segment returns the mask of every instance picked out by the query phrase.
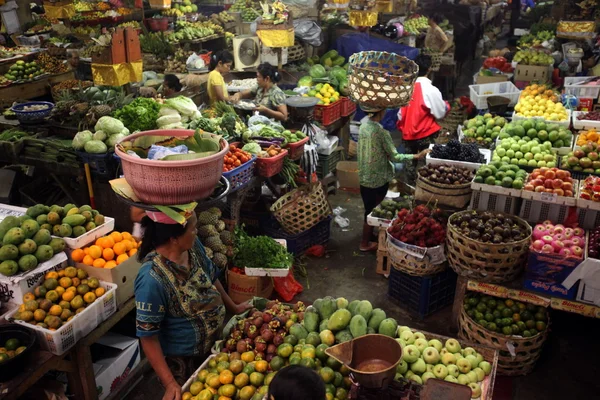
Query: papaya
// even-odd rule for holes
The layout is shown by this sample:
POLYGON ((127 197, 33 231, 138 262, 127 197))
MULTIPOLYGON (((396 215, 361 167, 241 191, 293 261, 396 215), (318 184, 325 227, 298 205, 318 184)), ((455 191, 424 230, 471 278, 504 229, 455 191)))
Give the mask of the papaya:
POLYGON ((350 302, 347 308, 351 313, 353 315, 357 314, 356 313, 356 310, 359 304, 360 304, 360 300, 355 300, 351 302, 350 302))
POLYGON ((378 329, 380 324, 383 320, 387 318, 385 311, 379 308, 377 308, 373 310, 371 317, 368 322, 368 327, 370 327, 374 329, 378 329))
POLYGON ((366 300, 362 300, 359 304, 356 310, 356 314, 362 315, 364 319, 368 321, 370 318, 373 310, 372 306, 370 302, 366 300))
POLYGON ((302 323, 308 332, 316 332, 319 326, 319 316, 316 310, 311 309, 310 307, 304 314, 304 318, 302 323))
POLYGON ((353 337, 350 331, 346 329, 339 331, 336 335, 335 334, 336 342, 341 343, 352 340, 354 338, 353 337))
MULTIPOLYGON (((72 215, 67 215, 62 221, 63 224, 67 224, 72 227, 79 226, 85 223, 86 219, 83 215, 77 214, 70 214, 72 215)), ((72 211, 73 209, 69 210, 72 211)))
POLYGON ((78 208, 76 207, 72 208, 66 213, 66 216, 77 215, 75 214, 80 214, 80 212, 78 208))
POLYGON ((346 309, 341 309, 334 312, 329 319, 328 324, 328 329, 332 331, 339 331, 345 329, 349 324, 352 317, 351 313, 346 309))
POLYGON ((379 326, 378 333, 384 335, 394 338, 396 335, 396 330, 397 332, 398 325, 395 319, 391 318, 386 318, 381 322, 379 326))
POLYGON ((308 335, 308 333, 306 329, 303 325, 299 323, 296 323, 291 326, 289 330, 290 334, 295 336, 299 339, 305 339, 308 335))
POLYGON ((357 315, 353 316, 350 322, 349 329, 354 339, 355 338, 368 334, 367 333, 367 323, 365 319, 365 318, 360 315, 357 315))

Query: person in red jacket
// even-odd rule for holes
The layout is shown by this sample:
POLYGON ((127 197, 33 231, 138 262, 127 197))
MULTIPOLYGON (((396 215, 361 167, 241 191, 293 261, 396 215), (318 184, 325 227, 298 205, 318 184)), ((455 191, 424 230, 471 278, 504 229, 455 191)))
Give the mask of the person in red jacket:
MULTIPOLYGON (((418 77, 415 84, 412 98, 408 105, 399 110, 398 115, 397 129, 401 132, 406 153, 411 154, 416 154, 423 150, 428 148, 434 141, 441 128, 437 121, 443 118, 450 109, 449 104, 443 100, 440 90, 432 84, 431 80, 426 76, 429 74, 431 66, 431 57, 427 55, 421 54, 414 60, 419 68, 418 77)), ((408 171, 407 175, 410 181, 414 182, 416 178, 416 165, 417 161, 413 161, 412 165, 408 164, 408 171)))

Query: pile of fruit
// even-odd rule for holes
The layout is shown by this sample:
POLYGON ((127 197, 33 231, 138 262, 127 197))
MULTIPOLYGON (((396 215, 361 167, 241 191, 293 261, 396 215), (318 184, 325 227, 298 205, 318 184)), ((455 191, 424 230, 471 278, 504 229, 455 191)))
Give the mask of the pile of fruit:
POLYGON ((397 340, 401 345, 403 349, 402 359, 396 370, 396 379, 402 377, 420 384, 424 384, 430 379, 440 379, 450 382, 469 386, 472 392, 471 397, 476 398, 482 397, 481 382, 491 373, 492 365, 484 360, 483 356, 471 347, 463 348, 456 339, 448 339, 444 344, 438 339, 429 339, 421 332, 413 332, 409 327, 401 326, 398 330, 399 336, 397 340))
POLYGON ((67 63, 60 59, 52 56, 47 52, 43 52, 38 56, 37 62, 41 69, 47 73, 54 74, 59 74, 67 72, 71 70, 71 69, 67 63))
POLYGON ((521 37, 518 42, 519 47, 524 48, 541 46, 545 41, 549 41, 555 38, 554 32, 545 30, 546 31, 538 31, 535 35, 531 34, 527 34, 521 37))
POLYGON ((509 73, 513 72, 513 68, 510 62, 509 62, 503 57, 488 57, 483 63, 482 67, 485 69, 493 68, 505 73, 509 73))
POLYGON ((230 147, 229 152, 225 155, 223 168, 223 172, 228 172, 240 166, 249 161, 252 157, 252 155, 238 147, 234 144, 231 144, 230 147))
POLYGON ((487 113, 482 116, 478 115, 478 116, 465 122, 463 129, 464 136, 462 139, 463 143, 475 143, 480 146, 484 147, 488 147, 499 137, 501 130, 506 125, 506 119, 502 117, 495 117, 491 114, 487 113))
POLYGON ((429 164, 418 169, 419 176, 428 181, 440 184, 451 185, 463 185, 472 181, 474 174, 473 169, 469 168, 442 164, 429 164))
POLYGON ((485 157, 481 154, 477 145, 473 143, 465 144, 461 144, 457 139, 452 139, 446 144, 438 144, 434 145, 429 156, 433 158, 458 161, 485 164, 486 162, 485 157))
POLYGON ((173 7, 167 10, 162 11, 162 15, 166 17, 181 17, 185 15, 184 11, 180 10, 177 4, 174 4, 173 7))
POLYGON ((0 364, 7 361, 12 358, 26 350, 27 346, 21 346, 20 341, 16 338, 10 338, 4 342, 0 347, 0 364))
POLYGON ((319 105, 328 105, 334 103, 340 99, 340 93, 328 83, 322 84, 320 83, 316 85, 307 94, 308 97, 315 97, 319 99, 319 105))
POLYGON ((33 292, 26 293, 23 298, 23 303, 19 307, 18 312, 13 316, 14 320, 19 320, 54 331, 73 319, 89 305, 105 294, 105 289, 101 287, 97 278, 88 276, 84 270, 70 266, 62 270, 45 273, 45 278, 42 284, 35 288, 33 292))
POLYGON ((529 249, 535 252, 550 254, 558 254, 565 257, 583 258, 585 245, 585 231, 580 227, 572 228, 566 227, 560 224, 554 226, 551 221, 545 221, 535 226, 532 233, 532 243, 529 249))
POLYGON ((74 262, 99 268, 111 269, 124 262, 130 257, 132 257, 136 254, 141 242, 138 242, 130 233, 114 231, 108 235, 97 239, 94 245, 88 246, 81 249, 77 249, 73 250, 71 257, 74 262))
POLYGON ((226 230, 226 223, 221 219, 222 213, 220 209, 214 207, 198 213, 198 235, 204 247, 208 258, 212 260, 217 267, 222 269, 226 267, 228 262, 228 257, 233 257, 233 251, 234 237, 231 231, 226 230))
POLYGON ((242 22, 252 22, 256 20, 260 15, 258 10, 260 10, 260 6, 257 1, 249 0, 236 0, 230 9, 231 12, 241 12, 242 22))
POLYGON ((265 146, 261 146, 261 150, 262 151, 258 152, 257 157, 262 158, 268 158, 275 157, 282 153, 285 150, 280 147, 280 146, 271 144, 273 145, 265 146))
POLYGON ((547 121, 566 121, 569 117, 567 111, 554 92, 545 86, 534 84, 525 88, 521 94, 518 102, 515 106, 515 111, 517 116, 528 117, 542 117, 547 121))
POLYGON ((186 73, 187 69, 186 63, 188 58, 193 52, 183 50, 182 48, 177 48, 174 55, 167 60, 166 71, 173 72, 182 73, 186 73))
POLYGON ((407 209, 403 209, 398 212, 397 218, 393 220, 391 225, 388 229, 389 234, 396 239, 407 244, 423 247, 434 247, 440 245, 445 242, 446 234, 446 223, 442 216, 442 211, 438 209, 432 211, 426 205, 419 205, 411 211, 407 209))
POLYGON ((590 142, 597 144, 595 145, 600 145, 600 135, 597 131, 596 129, 592 128, 588 130, 583 130, 579 131, 579 133, 577 137, 576 144, 578 146, 583 146, 589 143, 590 142))
POLYGON ((566 127, 538 120, 523 119, 511 122, 505 126, 499 137, 503 139, 511 137, 515 138, 519 137, 527 139, 538 139, 540 143, 550 142, 552 148, 571 147, 573 139, 571 131, 566 127))
POLYGON ((7 78, 4 76, 0 76, 0 87, 2 87, 9 86, 11 83, 11 81, 7 78))
POLYGON ((600 121, 600 111, 592 111, 584 113, 578 115, 577 119, 580 120, 585 120, 600 121))
POLYGON ((41 228, 50 231, 52 235, 62 237, 69 237, 76 238, 104 223, 104 216, 100 214, 97 210, 92 209, 89 205, 84 205, 79 207, 70 203, 62 207, 54 204, 50 207, 40 204, 28 208, 26 214, 37 221, 41 228))
POLYGON ((595 201, 596 202, 600 202, 600 177, 596 176, 588 176, 581 184, 579 197, 582 199, 595 201))
POLYGON ((453 225, 464 235, 470 238, 481 242, 497 244, 517 242, 528 237, 529 226, 524 226, 513 220, 511 216, 508 216, 501 213, 495 213, 487 211, 472 211, 460 214, 456 214, 449 219, 449 223, 453 225))
POLYGON ((539 169, 536 169, 530 174, 527 182, 523 189, 527 191, 554 193, 559 196, 574 197, 574 181, 569 171, 562 170, 555 168, 543 167, 539 169))
POLYGON ((510 336, 532 337, 544 331, 547 327, 548 317, 546 308, 527 303, 527 304, 509 299, 503 299, 485 295, 474 292, 467 292, 464 303, 464 307, 466 312, 474 321, 488 330, 510 336))
POLYGON ((36 77, 41 75, 45 72, 35 61, 27 62, 22 60, 18 60, 12 65, 4 75, 5 78, 10 81, 25 81, 30 82, 36 77))
POLYGON ((371 214, 373 217, 386 219, 390 220, 394 218, 401 209, 408 206, 406 199, 402 199, 405 201, 397 201, 393 199, 384 199, 381 203, 374 208, 371 214))
POLYGON ((415 35, 419 35, 421 32, 426 31, 429 27, 428 18, 425 16, 415 16, 405 20, 403 23, 404 31, 409 34, 415 35))
POLYGON ((524 50, 520 50, 514 55, 513 60, 515 62, 526 65, 541 66, 548 66, 554 64, 554 58, 549 54, 543 51, 531 49, 526 49, 524 50))
POLYGON ((198 7, 197 5, 192 3, 191 0, 184 0, 180 3, 173 3, 171 9, 174 9, 179 11, 183 13, 194 13, 198 11, 198 7))
POLYGON ((588 252, 588 256, 596 259, 600 259, 600 226, 589 232, 588 252))
POLYGON ((580 171, 586 173, 600 174, 600 159, 598 151, 600 145, 594 142, 588 142, 588 143, 562 157, 561 162, 561 167, 576 171, 580 171))
POLYGON ((522 189, 527 175, 527 172, 519 168, 517 165, 504 163, 500 161, 493 161, 490 165, 485 165, 478 169, 473 182, 490 185, 501 186, 507 188, 522 189))
POLYGON ((223 34, 223 28, 219 25, 217 25, 211 21, 197 22, 177 21, 175 27, 175 32, 172 32, 167 35, 167 41, 171 43, 177 43, 182 40, 193 40, 200 39, 217 34, 223 34))
POLYGON ((557 164, 557 159, 555 154, 552 150, 552 146, 551 142, 547 141, 541 144, 539 139, 530 139, 527 137, 523 139, 517 139, 518 136, 514 137, 502 139, 492 154, 492 162, 496 162, 500 161, 505 163, 509 163, 514 165, 534 167, 555 167, 557 164))

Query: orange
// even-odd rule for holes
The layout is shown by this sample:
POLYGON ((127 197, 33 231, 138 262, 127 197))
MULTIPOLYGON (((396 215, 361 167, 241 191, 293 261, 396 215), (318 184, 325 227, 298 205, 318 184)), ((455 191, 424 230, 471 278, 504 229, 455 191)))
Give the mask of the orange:
POLYGON ((131 250, 133 247, 133 243, 131 241, 127 240, 123 240, 122 243, 124 243, 126 248, 126 250, 127 252, 131 250))
MULTIPOLYGON (((73 279, 72 277, 73 286, 76 287, 80 285, 81 281, 79 278, 75 277, 73 279)), ((92 265, 92 264, 88 264, 91 265, 92 265)), ((93 259, 92 262, 93 263, 93 259)))
POLYGON ((105 294, 105 289, 101 287, 95 289, 94 293, 96 296, 98 298, 105 294))
POLYGON ((54 290, 59 294, 57 295, 62 296, 63 292, 64 294, 66 290, 64 287, 60 286, 59 286, 54 290))
POLYGON ((59 281, 59 285, 65 289, 71 286, 72 286, 72 279, 68 277, 62 277, 59 281))
POLYGON ((83 297, 84 301, 89 304, 93 303, 96 299, 96 295, 92 292, 87 292, 83 297))
MULTIPOLYGON (((66 289, 66 292, 74 292, 74 294, 77 290, 75 285, 72 286, 66 289)), ((76 278, 73 279, 74 282, 74 279, 78 279, 76 278)))
POLYGON ((90 246, 90 250, 89 254, 93 259, 97 259, 101 257, 103 249, 99 246, 93 245, 94 246, 90 246))
POLYGON ((51 315, 56 316, 60 316, 62 313, 63 309, 61 306, 57 305, 53 305, 50 309, 48 314, 51 315))
POLYGON ((54 279, 58 279, 59 277, 57 272, 55 271, 50 271, 45 275, 45 279, 49 279, 53 278, 54 279))
POLYGON ((115 244, 122 241, 123 240, 123 236, 119 232, 115 231, 108 235, 114 240, 115 244))
POLYGON ((67 290, 66 292, 62 294, 62 300, 69 302, 75 297, 75 291, 71 290, 67 290))
POLYGON ((130 257, 126 254, 122 254, 118 256, 116 261, 117 265, 121 264, 122 263, 128 259, 130 257))
POLYGON ((83 249, 85 254, 88 255, 89 253, 89 247, 86 247, 83 249))
POLYGON ((127 251, 125 243, 119 242, 121 243, 115 243, 114 247, 113 248, 115 254, 117 255, 121 255, 125 253, 127 251))
POLYGON ((115 256, 114 251, 110 248, 105 248, 102 253, 102 257, 107 261, 113 260, 115 256))
MULTIPOLYGON (((77 269, 76 268, 72 266, 68 266, 64 271, 65 271, 65 276, 72 278, 76 277, 77 273, 77 269)), ((85 254, 85 253, 83 253, 82 261, 85 254)), ((77 249, 80 250, 82 249, 77 249)))
POLYGON ((219 380, 222 385, 229 384, 233 383, 234 377, 233 373, 229 370, 223 370, 219 375, 219 380))
POLYGON ((121 232, 121 233, 123 240, 131 240, 129 241, 133 240, 133 236, 128 232, 121 232))
POLYGON ((137 250, 138 249, 134 248, 130 250, 128 254, 129 256, 130 257, 134 256, 137 252, 137 250))
POLYGON ((83 259, 85 255, 85 252, 81 249, 76 249, 72 252, 71 256, 74 262, 78 262, 78 263, 82 262, 83 259))
POLYGON ((58 273, 59 277, 64 277, 65 275, 65 271, 63 270, 59 270, 58 273))
POLYGON ((106 263, 104 266, 105 269, 109 269, 114 268, 117 266, 117 262, 112 260, 107 262, 106 263))
POLYGON ((35 295, 32 293, 26 293, 23 297, 23 301, 25 302, 33 300, 35 300, 35 295))
POLYGON ((86 255, 83 260, 83 262, 85 265, 92 266, 94 261, 94 260, 90 255, 86 255))
POLYGON ((93 266, 99 268, 103 268, 106 263, 105 259, 99 258, 95 260, 94 259, 93 266))

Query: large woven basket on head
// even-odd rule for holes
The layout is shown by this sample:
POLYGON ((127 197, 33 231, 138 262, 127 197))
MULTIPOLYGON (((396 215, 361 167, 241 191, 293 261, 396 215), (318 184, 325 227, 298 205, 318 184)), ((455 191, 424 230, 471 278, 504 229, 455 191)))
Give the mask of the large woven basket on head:
POLYGON ((526 237, 520 241, 496 244, 492 243, 486 243, 467 237, 453 223, 464 214, 475 212, 470 210, 455 213, 450 216, 447 229, 446 252, 450 266, 458 275, 487 283, 501 283, 513 281, 522 271, 526 262, 531 235, 531 228, 527 222, 516 216, 499 213, 492 213, 496 215, 501 214, 512 219, 517 225, 526 230, 526 237))
MULTIPOLYGON (((389 232, 387 232, 387 255, 392 267, 400 271, 413 276, 426 276, 435 274, 446 269, 448 265, 447 261, 435 264, 432 263, 430 258, 426 253, 423 258, 419 258, 407 252, 403 247, 415 248, 419 249, 415 246, 409 245, 399 241, 391 236, 389 232)), ((441 250, 443 253, 443 243, 441 246, 441 250)))
POLYGON ((407 105, 411 100, 414 86, 418 73, 418 66, 411 60, 393 53, 374 51, 367 51, 354 54, 349 58, 350 72, 348 83, 351 99, 364 107, 376 109, 389 108, 398 108, 407 105))
POLYGON ((491 331, 478 324, 468 315, 462 306, 459 318, 459 338, 490 347, 499 351, 497 370, 498 374, 509 376, 514 376, 525 375, 532 371, 542 351, 543 346, 547 338, 548 331, 548 327, 541 332, 532 337, 510 336, 491 331), (509 346, 513 346, 515 354, 513 358, 509 350, 509 346))
POLYGON ((299 234, 313 227, 332 213, 331 207, 327 199, 320 182, 316 182, 296 189, 284 195, 273 204, 270 210, 286 232, 293 234, 299 234))

